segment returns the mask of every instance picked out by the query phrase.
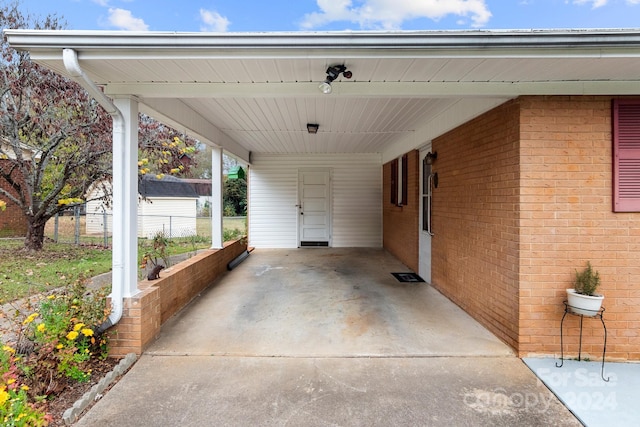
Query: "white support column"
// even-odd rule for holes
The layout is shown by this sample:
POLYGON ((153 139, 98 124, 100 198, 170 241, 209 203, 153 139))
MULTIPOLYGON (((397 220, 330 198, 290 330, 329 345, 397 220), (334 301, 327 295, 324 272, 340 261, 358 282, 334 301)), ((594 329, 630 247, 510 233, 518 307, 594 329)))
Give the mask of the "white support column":
POLYGON ((117 124, 114 120, 113 163, 113 235, 112 249, 113 288, 122 288, 122 297, 127 298, 138 293, 137 282, 137 214, 138 184, 138 104, 135 100, 127 98, 114 99, 114 103, 122 113, 124 121, 120 129, 116 129, 117 124))
POLYGON ((212 232, 212 249, 223 249, 223 163, 222 148, 218 147, 212 147, 212 169, 211 173, 212 181, 212 197, 211 210, 212 232))

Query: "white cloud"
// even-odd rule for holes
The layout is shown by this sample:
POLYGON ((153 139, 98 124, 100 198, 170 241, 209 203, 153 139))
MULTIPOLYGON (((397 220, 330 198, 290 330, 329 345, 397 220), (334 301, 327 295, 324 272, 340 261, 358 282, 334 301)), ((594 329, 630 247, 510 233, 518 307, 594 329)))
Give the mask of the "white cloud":
MULTIPOLYGON (((574 0, 573 3, 576 4, 580 5, 585 4, 591 4, 593 9, 595 9, 606 5, 608 1, 609 0, 574 0)), ((627 0, 630 1, 634 1, 632 0, 627 0)))
POLYGON ((148 31, 148 26, 143 19, 134 17, 131 12, 131 11, 123 9, 117 8, 109 8, 109 19, 108 17, 109 24, 113 26, 123 30, 138 31, 148 31))
POLYGON ((101 6, 105 7, 109 6, 108 5, 109 0, 92 0, 93 2, 101 6))
POLYGON ((201 26, 201 31, 206 32, 226 32, 230 24, 230 22, 227 18, 222 16, 217 12, 204 9, 200 9, 200 17, 204 25, 201 26))
POLYGON ((482 27, 487 23, 492 15, 484 0, 357 0, 356 7, 351 0, 316 0, 320 11, 305 15, 301 27, 305 29, 317 28, 335 21, 349 21, 357 24, 364 29, 399 29, 404 21, 417 18, 428 18, 436 21, 448 15, 454 15, 459 17, 470 18, 473 27, 482 27))

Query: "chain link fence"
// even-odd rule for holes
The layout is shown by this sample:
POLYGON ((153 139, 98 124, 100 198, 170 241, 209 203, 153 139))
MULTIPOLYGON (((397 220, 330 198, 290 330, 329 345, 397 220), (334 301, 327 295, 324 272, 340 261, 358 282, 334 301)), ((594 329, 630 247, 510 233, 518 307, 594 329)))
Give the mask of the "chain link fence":
MULTIPOLYGON (((112 231, 112 215, 106 212, 96 213, 87 213, 83 205, 79 205, 57 215, 48 222, 45 228, 45 236, 55 242, 82 245, 93 245, 111 247, 112 231)), ((167 215, 138 215, 138 239, 153 239, 158 233, 162 233, 166 238, 178 240, 195 241, 199 243, 211 243, 211 218, 207 216, 191 216, 167 215)), ((232 240, 246 234, 246 217, 223 217, 224 240, 232 240)))

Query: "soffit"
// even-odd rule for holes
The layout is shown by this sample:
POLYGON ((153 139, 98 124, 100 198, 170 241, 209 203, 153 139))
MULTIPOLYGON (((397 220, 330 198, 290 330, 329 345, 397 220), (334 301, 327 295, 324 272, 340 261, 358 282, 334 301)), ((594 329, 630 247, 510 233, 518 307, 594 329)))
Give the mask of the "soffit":
POLYGON ((192 129, 195 134, 224 147, 224 140, 230 139, 248 151, 278 153, 361 153, 379 152, 390 156, 407 147, 416 146, 508 99, 527 94, 640 94, 640 39, 636 31, 588 32, 441 33, 286 34, 204 35, 131 34, 129 39, 119 33, 64 33, 76 41, 70 41, 56 32, 23 34, 23 39, 12 37, 21 48, 30 49, 35 61, 66 75, 60 54, 62 47, 74 48, 84 71, 111 96, 134 96, 177 125, 189 130, 188 111, 219 131, 214 137, 192 129), (332 64, 345 64, 353 74, 353 79, 338 78, 333 84, 334 93, 322 95, 316 86, 326 77, 325 69, 332 64), (318 123, 321 129, 317 135, 306 134, 306 123, 318 123), (45 40, 36 44, 34 37, 45 40))

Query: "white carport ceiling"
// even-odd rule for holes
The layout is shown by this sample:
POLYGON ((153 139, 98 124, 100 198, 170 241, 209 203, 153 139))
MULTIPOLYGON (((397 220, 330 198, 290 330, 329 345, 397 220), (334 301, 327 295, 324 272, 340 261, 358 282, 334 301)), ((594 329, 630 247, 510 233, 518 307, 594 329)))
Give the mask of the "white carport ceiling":
POLYGON ((509 99, 525 94, 596 94, 619 95, 640 94, 640 30, 577 31, 313 33, 208 34, 95 32, 7 30, 10 44, 19 49, 30 50, 34 60, 63 74, 62 48, 76 49, 81 67, 111 97, 134 95, 141 103, 141 109, 210 143, 217 144, 247 161, 249 152, 288 153, 382 153, 385 159, 391 158, 432 138, 509 99), (344 64, 354 75, 349 81, 341 77, 333 83, 334 93, 324 96, 316 86, 326 77, 325 69, 332 64, 344 64), (320 129, 317 135, 307 134, 306 123, 319 123, 320 129))

